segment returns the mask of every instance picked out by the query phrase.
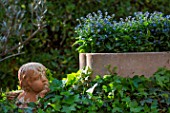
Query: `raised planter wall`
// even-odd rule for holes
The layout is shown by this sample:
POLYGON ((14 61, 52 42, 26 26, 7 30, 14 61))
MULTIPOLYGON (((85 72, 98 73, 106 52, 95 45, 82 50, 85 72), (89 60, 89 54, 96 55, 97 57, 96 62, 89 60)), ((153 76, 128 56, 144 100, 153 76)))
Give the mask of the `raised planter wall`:
POLYGON ((114 69, 112 68, 117 67, 117 71, 118 75, 125 77, 132 77, 135 75, 143 75, 147 77, 149 77, 153 75, 160 67, 165 67, 169 69, 170 69, 170 53, 168 52, 136 52, 132 53, 80 53, 79 56, 79 68, 81 69, 87 66, 91 68, 93 72, 93 74, 92 78, 93 78, 97 75, 101 75, 102 76, 109 73, 108 68, 107 70, 106 66, 111 65, 111 69, 114 69))

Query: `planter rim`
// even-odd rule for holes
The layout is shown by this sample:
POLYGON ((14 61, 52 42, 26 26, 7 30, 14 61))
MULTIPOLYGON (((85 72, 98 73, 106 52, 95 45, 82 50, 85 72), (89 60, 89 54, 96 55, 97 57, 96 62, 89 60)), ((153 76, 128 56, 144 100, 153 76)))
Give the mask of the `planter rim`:
POLYGON ((118 53, 80 53, 78 54, 83 54, 96 55, 100 55, 98 54, 103 55, 111 55, 124 54, 166 54, 170 53, 170 51, 165 51, 167 52, 132 52, 118 53))

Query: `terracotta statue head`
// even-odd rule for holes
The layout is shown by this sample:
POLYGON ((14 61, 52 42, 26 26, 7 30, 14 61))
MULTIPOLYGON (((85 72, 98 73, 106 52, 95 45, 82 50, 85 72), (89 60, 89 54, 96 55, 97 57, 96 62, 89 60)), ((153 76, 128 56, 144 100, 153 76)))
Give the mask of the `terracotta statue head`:
POLYGON ((29 62, 31 63, 27 63, 21 66, 18 72, 18 77, 20 86, 23 91, 17 98, 18 98, 18 100, 17 102, 19 107, 27 107, 27 103, 30 102, 36 102, 38 98, 38 97, 42 97, 41 98, 45 96, 45 94, 49 92, 49 86, 48 79, 46 77, 46 67, 39 63, 33 62, 29 62))

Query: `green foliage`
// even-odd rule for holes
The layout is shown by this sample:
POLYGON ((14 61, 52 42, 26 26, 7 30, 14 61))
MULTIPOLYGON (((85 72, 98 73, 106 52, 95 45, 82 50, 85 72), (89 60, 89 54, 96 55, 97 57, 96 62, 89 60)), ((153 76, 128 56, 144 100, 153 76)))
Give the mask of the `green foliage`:
POLYGON ((107 13, 106 11, 104 16, 101 11, 98 11, 98 13, 93 13, 95 12, 88 14, 84 19, 83 17, 79 20, 77 20, 81 23, 76 27, 75 31, 77 34, 77 40, 74 45, 78 45, 77 51, 82 52, 113 52, 111 53, 118 52, 148 52, 165 51, 169 51, 170 49, 170 42, 169 44, 170 36, 170 15, 163 15, 163 13, 159 12, 150 13, 148 12, 143 13, 141 12, 134 13, 134 16, 129 16, 124 19, 120 18, 119 22, 114 20, 114 14, 110 15, 108 15, 108 11, 107 13))
MULTIPOLYGON (((152 77, 148 78, 141 76, 135 76, 132 78, 126 78, 119 76, 116 74, 110 75, 106 75, 102 77, 98 76, 93 80, 89 80, 89 76, 91 76, 91 71, 88 69, 74 73, 68 74, 67 77, 62 80, 59 80, 51 77, 50 71, 48 71, 48 74, 52 80, 50 83, 50 92, 46 95, 44 99, 39 99, 38 103, 30 103, 29 108, 24 110, 29 112, 34 109, 35 112, 46 113, 57 113, 55 112, 71 113, 75 112, 82 113, 92 113, 97 112, 101 113, 105 112, 120 113, 139 113, 158 112, 165 113, 169 112, 170 98, 170 70, 165 69, 161 67, 152 77)), ((14 112, 14 110, 19 112, 23 110, 17 108, 13 102, 7 102, 5 98, 0 100, 0 110, 6 112, 14 112)))
POLYGON ((45 23, 44 18, 45 18, 45 14, 47 11, 46 6, 44 0, 38 0, 26 1, 22 2, 19 0, 11 1, 7 1, 1 0, 0 3, 0 5, 3 9, 2 14, 1 12, 3 20, 2 18, 0 21, 0 32, 1 30, 0 37, 0 62, 1 62, 6 59, 12 57, 11 54, 15 55, 22 54, 19 52, 23 52, 21 50, 30 40, 31 39, 44 27, 45 23), (30 25, 29 27, 27 24, 28 22, 30 25))
MULTIPOLYGON (((8 90, 17 89, 18 80, 17 77, 17 71, 21 65, 27 62, 34 61, 39 62, 43 64, 50 69, 55 77, 59 79, 66 77, 66 74, 78 71, 78 53, 72 45, 75 41, 75 35, 74 28, 78 23, 76 19, 84 16, 91 12, 96 12, 100 9, 103 13, 107 11, 109 15, 110 14, 115 13, 115 20, 126 17, 133 14, 135 12, 140 11, 145 12, 147 11, 152 12, 157 11, 162 12, 166 15, 170 14, 170 1, 168 0, 109 0, 106 3, 106 0, 64 0, 46 0, 47 10, 45 17, 46 26, 40 33, 36 34, 32 40, 25 46, 21 49, 24 53, 20 55, 10 58, 0 63, 0 87, 4 91, 8 90)), ((25 18, 22 20, 30 20, 31 15, 29 9, 29 5, 33 0, 19 0, 18 7, 25 7, 26 9, 25 18)), ((29 21, 23 24, 27 28, 26 32, 26 36, 29 36, 33 29, 33 25, 29 21)), ((5 11, 3 7, 0 7, 0 24, 5 19, 8 19, 4 15, 5 11)), ((17 0, 10 0, 11 2, 15 2, 17 0)), ((18 40, 14 37, 13 38, 14 40, 18 40)), ((3 33, 0 31, 0 35, 3 33)), ((0 1, 6 1, 2 0, 0 1)), ((40 0, 35 0, 38 1, 40 0)), ((14 44, 9 44, 12 45, 14 44)))

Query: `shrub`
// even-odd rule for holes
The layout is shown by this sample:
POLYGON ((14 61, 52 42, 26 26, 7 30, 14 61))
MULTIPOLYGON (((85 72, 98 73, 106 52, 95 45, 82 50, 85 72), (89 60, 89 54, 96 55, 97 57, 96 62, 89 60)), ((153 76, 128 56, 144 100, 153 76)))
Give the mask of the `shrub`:
MULTIPOLYGON (((102 12, 108 11, 109 14, 114 12, 116 15, 115 20, 117 20, 121 17, 125 17, 131 15, 135 12, 140 11, 144 12, 147 11, 151 12, 156 11, 162 12, 165 14, 170 14, 170 5, 169 0, 142 0, 144 1, 138 0, 108 0, 106 3, 106 0, 69 0, 65 1, 61 0, 42 0, 46 1, 47 7, 47 11, 44 18, 47 26, 30 41, 27 46, 23 46, 22 50, 24 54, 12 57, 0 63, 0 87, 3 91, 17 89, 17 79, 16 75, 18 70, 21 65, 27 62, 33 61, 40 62, 53 71, 56 78, 60 78, 65 77, 67 73, 76 72, 78 68, 78 52, 71 46, 75 41, 74 34, 74 28, 78 23, 76 22, 76 18, 81 18, 79 17, 84 16, 90 12, 97 12, 100 8, 102 12)), ((28 4, 33 2, 34 0, 28 0, 26 1, 22 0, 18 0, 19 2, 14 1, 9 2, 16 2, 19 6, 17 7, 25 6, 26 13, 24 20, 30 20, 29 6, 28 4)), ((4 15, 5 11, 3 7, 0 6, 0 23, 3 23, 3 19, 8 19, 4 15)), ((32 21, 28 21, 28 23, 23 24, 28 27, 26 35, 29 36, 33 29, 30 23, 32 21)), ((8 43, 11 45, 19 44, 17 43, 8 43)), ((41 0, 35 0, 36 2, 41 0)), ((14 4, 9 4, 10 6, 14 4)), ((2 0, 0 1, 6 1, 2 0)))
MULTIPOLYGON (((67 78, 60 80, 52 78, 52 74, 48 70, 48 76, 50 80, 50 92, 46 95, 44 99, 39 99, 39 102, 35 103, 29 103, 29 108, 24 110, 28 112, 29 110, 31 113, 32 109, 33 109, 39 113, 45 113, 58 112, 71 113, 75 112, 80 113, 87 113, 98 112, 102 113, 106 112, 119 113, 130 112, 134 113, 139 112, 139 113, 158 112, 165 113, 170 112, 170 107, 169 109, 170 101, 170 70, 165 69, 161 68, 153 76, 149 78, 145 78, 144 76, 135 76, 132 78, 124 78, 116 74, 110 75, 105 75, 104 77, 96 76, 96 78, 92 80, 88 80, 91 73, 88 69, 81 72, 73 73, 67 75, 67 78)), ((6 101, 4 96, 4 99, 0 99, 0 110, 6 112, 16 112, 16 111, 20 112, 16 105, 13 104, 6 101)))
POLYGON ((101 11, 98 11, 98 13, 93 13, 88 14, 85 18, 83 17, 79 20, 79 24, 75 29, 75 31, 77 35, 75 45, 78 45, 77 51, 82 52, 117 52, 144 52, 169 51, 170 49, 170 42, 169 44, 170 36, 170 15, 164 15, 160 12, 156 12, 152 13, 146 12, 145 13, 139 12, 134 13, 134 16, 129 16, 124 19, 120 18, 119 22, 114 20, 114 14, 110 16, 106 11, 104 16, 101 11))

